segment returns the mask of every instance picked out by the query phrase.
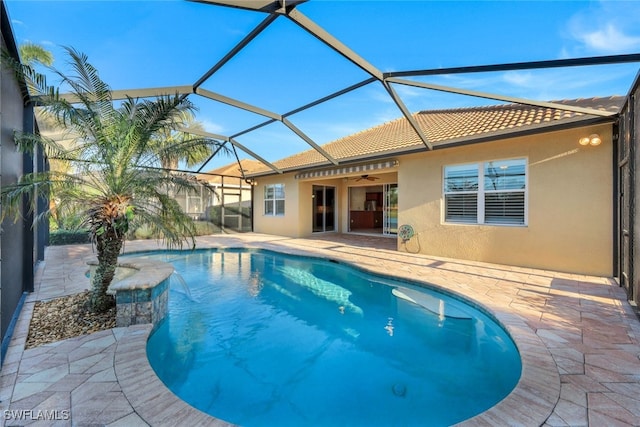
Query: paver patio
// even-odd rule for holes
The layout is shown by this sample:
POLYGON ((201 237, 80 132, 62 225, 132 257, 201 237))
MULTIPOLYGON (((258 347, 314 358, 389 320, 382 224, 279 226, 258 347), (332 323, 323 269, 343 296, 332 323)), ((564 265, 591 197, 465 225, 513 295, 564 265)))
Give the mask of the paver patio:
MULTIPOLYGON (((394 239, 334 234, 312 239, 296 239, 250 233, 246 234, 206 236, 198 239, 198 247, 251 247, 320 256, 354 264, 371 271, 424 281, 465 295, 493 313, 514 337, 523 358, 523 378, 510 396, 486 413, 465 423, 471 425, 620 426, 640 426, 640 322, 626 300, 624 291, 611 279, 489 264, 396 252, 394 239)), ((25 350, 24 345, 35 301, 76 293, 88 288, 86 261, 93 255, 89 244, 47 248, 45 261, 37 270, 35 292, 29 295, 22 311, 0 375, 0 407, 3 411, 2 422, 6 425, 106 426, 227 425, 190 407, 168 391, 152 371, 146 358, 145 344, 152 325, 117 328, 25 350), (55 420, 32 420, 39 417, 55 420)), ((135 241, 126 243, 126 252, 160 248, 155 241, 135 241)))

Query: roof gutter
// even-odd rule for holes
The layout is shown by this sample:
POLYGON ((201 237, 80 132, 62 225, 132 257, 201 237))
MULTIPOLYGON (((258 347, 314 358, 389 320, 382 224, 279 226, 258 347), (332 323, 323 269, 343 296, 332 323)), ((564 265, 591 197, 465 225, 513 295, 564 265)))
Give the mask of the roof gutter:
MULTIPOLYGON (((580 127, 611 123, 612 124, 617 123, 618 119, 617 113, 615 116, 585 118, 579 117, 565 120, 561 123, 537 126, 529 129, 501 131, 474 137, 465 137, 451 140, 447 142, 434 145, 433 150, 439 150, 470 145, 500 141, 520 137, 535 135, 550 132, 573 129, 580 127)), ((428 152, 428 150, 422 145, 416 145, 415 148, 401 149, 391 150, 372 155, 365 155, 343 159, 340 159, 340 165, 344 167, 365 161, 375 161, 401 155, 405 155, 428 152)), ((296 172, 323 168, 333 166, 329 163, 321 163, 296 167, 280 169, 281 173, 296 172)), ((256 177, 276 175, 277 174, 270 171, 266 171, 253 174, 247 174, 248 177, 256 178, 256 177)))

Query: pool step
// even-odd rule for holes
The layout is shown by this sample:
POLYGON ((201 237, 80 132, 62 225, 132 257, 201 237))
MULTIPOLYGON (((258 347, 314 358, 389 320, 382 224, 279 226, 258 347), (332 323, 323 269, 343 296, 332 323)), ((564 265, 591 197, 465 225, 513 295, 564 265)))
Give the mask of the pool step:
POLYGON ((411 302, 420 306, 441 317, 467 320, 471 320, 473 318, 464 311, 441 299, 420 291, 404 288, 394 288, 391 293, 398 298, 411 302))

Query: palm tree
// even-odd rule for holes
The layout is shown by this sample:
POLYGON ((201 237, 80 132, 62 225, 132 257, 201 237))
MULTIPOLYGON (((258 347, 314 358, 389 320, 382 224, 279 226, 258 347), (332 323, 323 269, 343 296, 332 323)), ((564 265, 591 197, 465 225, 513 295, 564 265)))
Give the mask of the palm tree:
POLYGON ((159 145, 153 142, 164 132, 181 127, 186 113, 194 111, 195 107, 185 97, 165 95, 153 100, 128 98, 116 104, 112 98, 109 86, 101 80, 97 71, 88 61, 87 56, 71 48, 66 48, 74 74, 70 76, 52 67, 47 68, 62 81, 58 87, 49 86, 44 75, 36 72, 31 66, 12 62, 13 67, 26 82, 33 99, 73 136, 74 143, 67 147, 41 135, 26 133, 15 133, 16 143, 25 150, 32 150, 35 145, 42 145, 50 158, 65 159, 73 165, 72 171, 54 170, 24 175, 17 184, 1 188, 2 220, 8 215, 18 217, 23 196, 28 196, 34 208, 38 197, 49 198, 54 187, 56 198, 63 204, 82 214, 83 224, 88 230, 96 249, 98 265, 91 281, 90 307, 95 311, 104 311, 113 305, 113 299, 106 292, 113 278, 127 231, 132 223, 146 224, 165 241, 169 247, 195 243, 193 222, 167 193, 166 188, 176 188, 185 192, 196 191, 202 184, 191 176, 169 173, 161 168, 161 160, 192 149, 197 150, 204 146, 213 149, 220 147, 218 141, 194 137, 171 144, 159 145), (69 88, 71 97, 59 95, 59 87, 69 88))
POLYGON ((24 63, 33 66, 37 63, 40 63, 46 66, 50 67, 53 63, 54 59, 52 53, 41 46, 36 44, 27 42, 19 46, 20 57, 24 63))
MULTIPOLYGON (((193 139, 199 139, 191 134, 173 129, 167 128, 161 130, 152 138, 152 142, 154 149, 165 152, 165 156, 159 159, 162 168, 169 170, 175 170, 179 168, 181 162, 190 167, 197 165, 208 159, 214 152, 214 146, 199 144, 195 147, 188 143, 193 139), (170 153, 166 152, 165 149, 172 146, 176 148, 170 153), (185 148, 184 150, 178 150, 179 146, 185 148)), ((186 111, 182 119, 185 128, 204 131, 202 124, 196 121, 192 112, 186 111)))

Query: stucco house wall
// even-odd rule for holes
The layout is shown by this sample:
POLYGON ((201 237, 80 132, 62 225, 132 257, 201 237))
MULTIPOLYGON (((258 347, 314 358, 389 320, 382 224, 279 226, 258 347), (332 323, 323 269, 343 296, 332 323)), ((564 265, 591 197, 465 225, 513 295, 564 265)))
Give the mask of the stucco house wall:
MULTIPOLYGON (((0 332, 2 340, 1 355, 3 362, 15 322, 25 298, 25 292, 33 290, 34 261, 38 258, 42 244, 35 230, 31 226, 26 206, 22 213, 22 217, 15 221, 11 218, 4 219, 0 236, 0 332)), ((25 106, 24 99, 26 89, 23 82, 18 81, 14 73, 3 64, 0 68, 0 188, 13 184, 26 172, 31 172, 33 160, 30 156, 25 156, 17 147, 14 140, 14 131, 33 131, 33 110, 25 106)), ((18 58, 17 49, 4 3, 0 1, 0 18, 1 40, 0 47, 14 58, 18 58)))
POLYGON ((612 132, 610 124, 593 127, 562 131, 447 149, 401 157, 398 173, 399 203, 399 223, 412 225, 417 235, 405 245, 399 244, 399 250, 418 251, 425 254, 561 271, 611 276, 613 272, 613 219, 612 132), (443 168, 447 165, 507 159, 526 158, 528 167, 527 181, 527 226, 516 226, 454 224, 443 222, 443 168), (597 132, 604 142, 598 146, 579 146, 578 138, 597 132))
POLYGON ((306 223, 310 222, 310 212, 308 218, 302 218, 301 213, 303 207, 300 201, 300 195, 304 188, 300 189, 293 173, 281 174, 283 175, 267 176, 258 178, 256 187, 254 191, 253 204, 253 219, 254 231, 264 233, 292 237, 299 237, 306 223), (284 184, 285 188, 285 215, 265 215, 264 208, 264 200, 265 186, 271 184, 284 184))
MULTIPOLYGON (((398 181, 399 224, 410 224, 417 235, 404 244, 398 239, 398 250, 416 252, 430 255, 578 273, 611 276, 613 272, 613 220, 612 125, 593 126, 545 133, 394 157, 400 163, 396 171, 377 174, 381 179, 374 181, 376 185, 398 181), (444 167, 450 165, 510 159, 525 158, 527 162, 527 224, 523 226, 452 224, 444 221, 443 174, 444 167), (599 146, 579 146, 578 138, 597 132, 603 140, 599 146)), ((255 193, 254 231, 292 237, 307 237, 312 235, 311 203, 312 185, 333 185, 337 189, 338 232, 348 232, 348 187, 355 183, 345 178, 299 180, 291 173, 259 177, 255 193), (285 183, 285 216, 264 216, 264 184, 285 183)))

